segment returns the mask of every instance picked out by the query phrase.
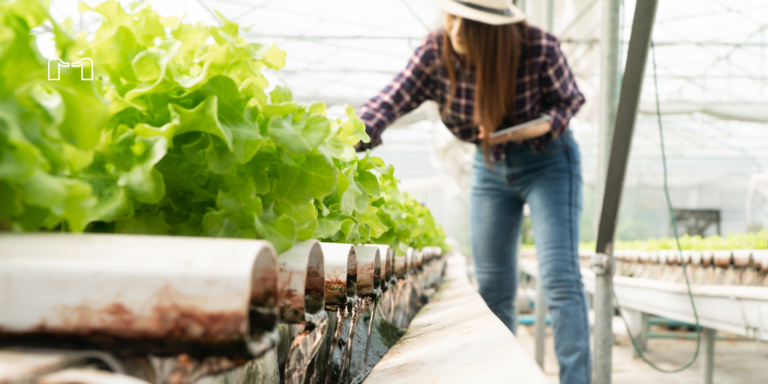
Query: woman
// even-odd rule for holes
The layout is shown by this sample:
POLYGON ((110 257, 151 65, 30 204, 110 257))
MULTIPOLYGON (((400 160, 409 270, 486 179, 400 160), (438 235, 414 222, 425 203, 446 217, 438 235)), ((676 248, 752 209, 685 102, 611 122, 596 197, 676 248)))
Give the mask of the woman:
POLYGON ((560 383, 591 383, 591 369, 586 299, 581 281, 577 253, 581 204, 581 182, 580 157, 577 145, 568 129, 568 122, 584 102, 555 37, 525 23, 525 15, 509 0, 433 0, 446 13, 444 30, 430 35, 416 51, 403 71, 382 91, 359 109, 358 114, 366 124, 372 141, 359 149, 366 149, 381 144, 381 132, 396 118, 414 109, 427 99, 439 103, 444 124, 460 139, 479 145, 473 166, 471 193, 471 231, 472 247, 480 293, 490 308, 508 328, 513 329, 514 300, 516 287, 516 247, 522 220, 523 205, 527 203, 530 207, 542 285, 552 318, 556 352, 560 365, 560 383), (549 120, 496 138, 489 135, 496 130, 535 119, 546 115, 549 120))

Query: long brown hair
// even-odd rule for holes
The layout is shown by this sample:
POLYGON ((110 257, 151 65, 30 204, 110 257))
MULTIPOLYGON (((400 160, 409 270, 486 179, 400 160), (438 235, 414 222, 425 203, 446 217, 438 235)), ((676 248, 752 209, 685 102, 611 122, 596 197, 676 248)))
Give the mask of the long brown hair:
MULTIPOLYGON (((475 93, 473 121, 481 127, 483 135, 482 143, 486 164, 491 165, 489 158, 489 146, 490 134, 495 131, 507 116, 510 122, 514 122, 515 114, 516 84, 519 63, 524 41, 523 23, 500 25, 492 25, 467 19, 461 19, 460 36, 467 48, 467 69, 473 70, 475 75, 475 93)), ((450 81, 450 88, 443 114, 448 111, 456 91, 456 74, 452 63, 455 52, 450 41, 449 31, 443 30, 443 55, 450 81)))

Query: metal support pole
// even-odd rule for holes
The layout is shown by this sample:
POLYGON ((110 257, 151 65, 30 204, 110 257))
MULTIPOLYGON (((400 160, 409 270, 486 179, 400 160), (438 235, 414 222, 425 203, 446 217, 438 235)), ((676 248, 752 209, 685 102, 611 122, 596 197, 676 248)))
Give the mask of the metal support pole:
POLYGON ((544 299, 544 295, 540 280, 538 277, 535 282, 537 286, 536 293, 536 298, 534 310, 535 310, 535 324, 534 322, 535 330, 535 359, 538 365, 544 370, 545 341, 546 339, 546 304, 544 299))
POLYGON ((702 366, 702 384, 712 384, 713 382, 715 345, 716 331, 715 329, 707 328, 703 328, 701 331, 703 352, 703 356, 704 358, 702 366))
MULTIPOLYGON (((638 347, 641 351, 645 351, 647 349, 648 329, 648 314, 638 311, 626 308, 620 308, 627 322, 631 335, 634 339, 638 347)), ((638 351, 633 347, 632 349, 633 353, 633 357, 640 357, 638 351)))
MULTIPOLYGON (((619 34, 620 0, 601 0, 601 30, 600 47, 601 51, 599 101, 598 147, 597 162, 598 172, 595 185, 595 201, 600 202, 603 196, 610 146, 612 141, 618 101, 619 83, 619 34)), ((599 222, 600 205, 595 203, 595 223, 599 222)), ((596 230, 597 226, 592 229, 596 230)))
POLYGON ((611 384, 612 319, 614 312, 612 300, 613 244, 623 186, 639 102, 658 0, 637 0, 628 51, 611 147, 596 244, 596 254, 592 261, 592 270, 596 273, 594 378, 596 384, 611 384))
MULTIPOLYGON (((637 343, 640 350, 644 352, 647 351, 649 326, 648 321, 648 314, 641 311, 639 321, 640 319, 640 331, 637 337, 637 343)), ((637 357, 641 357, 640 356, 636 349, 633 354, 637 357)))
MULTIPOLYGON (((513 327, 512 331, 516 336, 520 318, 522 307, 520 298, 522 297, 522 292, 520 288, 523 280, 523 274, 520 269, 519 260, 521 256, 522 250, 522 231, 518 234, 517 245, 517 251, 515 255, 515 270, 517 274, 517 284, 516 291, 514 296, 513 305, 514 310, 513 327)), ((526 303, 527 305, 527 298, 526 303)))
POLYGON ((554 0, 547 0, 546 19, 547 31, 551 33, 554 33, 553 29, 554 27, 554 0))
POLYGON ((594 384, 611 384, 611 378, 612 364, 611 357, 613 342, 613 336, 612 324, 614 312, 612 290, 613 263, 612 256, 597 252, 591 261, 591 267, 596 276, 596 282, 594 300, 594 311, 595 315, 594 326, 595 347, 593 367, 594 371, 594 384))

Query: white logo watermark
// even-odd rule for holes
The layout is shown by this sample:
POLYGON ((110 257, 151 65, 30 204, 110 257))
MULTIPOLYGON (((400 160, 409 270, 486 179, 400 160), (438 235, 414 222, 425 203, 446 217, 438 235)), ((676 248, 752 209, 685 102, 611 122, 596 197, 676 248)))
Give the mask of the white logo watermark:
POLYGON ((86 81, 93 81, 93 60, 89 58, 83 58, 74 63, 65 62, 58 58, 53 58, 48 60, 48 80, 55 81, 60 80, 60 72, 63 67, 81 67, 81 80, 86 81), (55 68, 55 77, 52 77, 52 67, 55 68), (86 70, 90 71, 87 78, 86 76, 86 70))

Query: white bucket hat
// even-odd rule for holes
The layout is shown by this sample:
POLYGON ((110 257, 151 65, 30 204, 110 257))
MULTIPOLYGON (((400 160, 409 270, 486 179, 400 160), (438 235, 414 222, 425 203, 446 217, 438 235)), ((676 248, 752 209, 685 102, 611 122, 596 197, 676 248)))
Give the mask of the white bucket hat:
POLYGON ((518 8, 514 5, 512 0, 431 0, 435 5, 445 12, 460 17, 492 25, 499 25, 517 23, 526 19, 525 14, 518 8))

